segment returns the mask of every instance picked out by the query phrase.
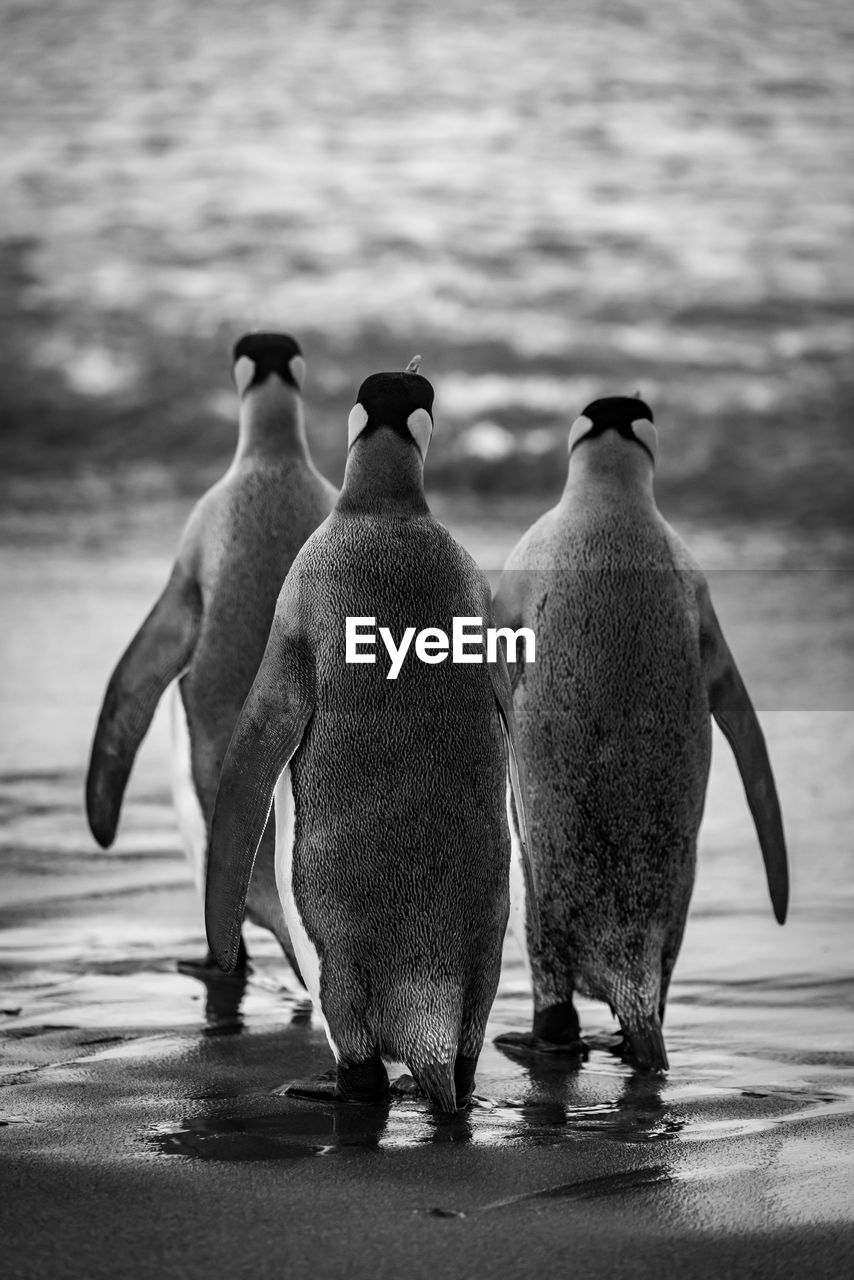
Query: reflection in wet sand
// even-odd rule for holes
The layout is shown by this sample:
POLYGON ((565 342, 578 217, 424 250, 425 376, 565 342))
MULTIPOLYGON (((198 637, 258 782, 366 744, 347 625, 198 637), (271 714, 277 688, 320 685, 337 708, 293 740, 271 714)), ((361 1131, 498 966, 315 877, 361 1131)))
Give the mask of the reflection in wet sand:
POLYGON ((288 1159, 327 1154, 343 1147, 377 1148, 384 1133, 388 1117, 388 1107, 330 1106, 316 1105, 304 1110, 292 1107, 273 1113, 244 1118, 215 1115, 189 1118, 174 1129, 165 1124, 155 1126, 148 1144, 165 1155, 191 1156, 196 1158, 234 1161, 288 1159))

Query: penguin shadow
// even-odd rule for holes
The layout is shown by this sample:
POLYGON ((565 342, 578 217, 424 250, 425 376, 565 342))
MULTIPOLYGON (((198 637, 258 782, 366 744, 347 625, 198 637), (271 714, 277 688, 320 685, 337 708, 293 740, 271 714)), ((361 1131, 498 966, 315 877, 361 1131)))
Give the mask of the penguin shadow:
POLYGON ((244 1027, 241 1006, 248 987, 249 967, 228 974, 209 964, 180 960, 175 965, 177 972, 198 982, 204 990, 204 1034, 208 1036, 220 1036, 240 1034, 244 1027))
POLYGON ((390 1081, 391 1102, 399 1104, 394 1115, 405 1125, 409 1123, 412 1127, 412 1136, 417 1143, 434 1143, 467 1142, 473 1137, 473 1130, 472 1115, 480 1110, 492 1112, 496 1104, 490 1099, 484 1099, 474 1093, 468 1103, 454 1112, 444 1113, 433 1111, 424 1095, 418 1087, 411 1075, 404 1073, 390 1081))
POLYGON ((683 1122, 676 1119, 668 1107, 662 1095, 667 1085, 666 1076, 633 1070, 625 1079, 620 1093, 614 1098, 597 1103, 568 1106, 566 1113, 566 1124, 577 1133, 621 1142, 644 1144, 672 1141, 683 1127, 683 1122))
MULTIPOLYGON (((331 1097, 327 1100, 289 1095, 287 1084, 271 1091, 278 1105, 274 1111, 267 1106, 255 1114, 259 1096, 246 1096, 242 1102, 231 1100, 228 1112, 223 1113, 223 1098, 199 1099, 207 1104, 202 1112, 175 1122, 166 1121, 154 1126, 145 1137, 146 1145, 162 1155, 229 1162, 271 1161, 334 1155, 353 1151, 372 1152, 383 1146, 400 1147, 469 1142, 473 1137, 481 1111, 495 1112, 494 1104, 475 1099, 473 1104, 448 1115, 432 1111, 426 1099, 412 1088, 409 1076, 402 1076, 400 1089, 393 1080, 387 1098, 375 1103, 345 1101, 331 1097)), ((335 1067, 313 1080, 334 1084, 335 1067)))
POLYGON ((422 1143, 432 1144, 464 1143, 471 1140, 474 1132, 471 1109, 467 1108, 447 1115, 429 1112, 421 1118, 424 1122, 423 1132, 417 1140, 422 1143))
POLYGON ((667 1075, 636 1069, 624 1057, 624 1043, 621 1035, 605 1033, 585 1038, 590 1048, 623 1060, 622 1083, 618 1096, 602 1098, 597 1090, 591 1090, 592 1078, 583 1069, 587 1057, 553 1053, 520 1057, 498 1045, 509 1058, 521 1063, 525 1079, 524 1090, 520 1097, 501 1100, 498 1105, 516 1113, 519 1128, 533 1138, 545 1140, 561 1131, 571 1130, 581 1136, 594 1135, 601 1138, 636 1143, 662 1142, 672 1139, 684 1125, 672 1115, 663 1097, 668 1082, 667 1075))
POLYGON ((281 999, 283 1006, 289 1009, 289 1026, 310 1028, 312 1012, 311 1002, 307 997, 303 998, 287 986, 274 986, 267 980, 259 979, 250 963, 232 973, 224 973, 213 963, 178 960, 175 967, 179 973, 198 982, 204 990, 204 1035, 209 1036, 224 1036, 241 1034, 245 1027, 242 1009, 244 998, 252 988, 274 991, 281 999))
POLYGON ((668 1080, 662 1076, 633 1070, 626 1078, 620 1094, 612 1100, 593 1106, 570 1107, 567 1111, 567 1124, 578 1132, 625 1143, 646 1144, 672 1141, 683 1128, 683 1122, 675 1118, 662 1096, 668 1080))
POLYGON ((324 1106, 291 1104, 281 1110, 246 1116, 228 1116, 215 1112, 185 1119, 176 1126, 164 1123, 147 1136, 147 1145, 163 1155, 233 1163, 277 1161, 326 1156, 347 1149, 375 1150, 379 1146, 388 1124, 389 1106, 353 1104, 324 1106))
MULTIPOLYGON (((523 1087, 518 1095, 499 1099, 496 1104, 499 1110, 513 1113, 515 1125, 532 1137, 543 1137, 566 1126, 568 1113, 578 1105, 583 1094, 577 1077, 582 1063, 578 1058, 560 1058, 555 1055, 541 1060, 524 1059, 523 1068, 523 1087)), ((508 1052, 507 1057, 515 1057, 508 1052)))
POLYGON ((248 984, 248 978, 241 974, 241 980, 231 983, 220 983, 216 981, 200 979, 205 989, 204 1006, 204 1015, 205 1021, 204 1034, 209 1036, 239 1035, 245 1028, 241 1008, 248 984))
POLYGON ((472 1114, 481 1111, 492 1112, 496 1107, 494 1101, 476 1096, 456 1111, 449 1113, 435 1111, 412 1077, 407 1072, 389 1080, 387 1094, 382 1100, 373 1103, 357 1102, 341 1098, 337 1091, 337 1069, 333 1066, 323 1073, 303 1080, 290 1080, 273 1092, 293 1103, 324 1108, 336 1117, 336 1133, 342 1136, 341 1145, 376 1145, 382 1135, 394 1145, 410 1145, 469 1141, 473 1135, 472 1114), (372 1128, 365 1132, 365 1120, 375 1123, 382 1111, 386 1119, 381 1135, 375 1135, 372 1128))

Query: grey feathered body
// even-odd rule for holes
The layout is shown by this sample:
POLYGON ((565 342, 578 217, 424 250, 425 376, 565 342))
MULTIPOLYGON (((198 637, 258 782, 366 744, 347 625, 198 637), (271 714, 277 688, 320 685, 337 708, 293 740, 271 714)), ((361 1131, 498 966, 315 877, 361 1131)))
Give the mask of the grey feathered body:
MULTIPOLYGON (((277 457, 251 454, 237 460, 226 475, 201 499, 188 523, 179 558, 192 567, 201 599, 198 637, 187 669, 179 683, 190 734, 193 784, 209 832, 222 763, 238 717, 263 655, 281 586, 301 545, 327 516, 338 494, 298 452, 277 457)), ((273 821, 269 823, 261 843, 247 899, 247 917, 272 931, 291 955, 275 882, 273 821)))
POLYGON ((527 771, 531 844, 538 875, 542 945, 530 951, 537 1009, 572 999, 573 988, 610 1004, 630 1038, 655 1038, 672 969, 679 950, 694 879, 697 835, 702 815, 710 758, 710 717, 700 652, 696 565, 650 502, 607 499, 570 502, 566 494, 560 505, 534 525, 508 560, 498 597, 513 601, 513 619, 535 629, 537 660, 525 669, 514 696, 520 742, 527 771))
POLYGON ((502 941, 508 914, 509 835, 505 806, 506 764, 499 716, 487 665, 423 664, 411 649, 396 680, 387 680, 388 658, 378 637, 375 665, 344 663, 346 616, 372 616, 399 641, 406 626, 440 628, 451 634, 454 616, 482 616, 489 626, 492 610, 488 586, 472 560, 429 514, 384 517, 336 511, 302 550, 289 576, 280 605, 312 654, 316 689, 316 708, 290 767, 295 809, 292 896, 321 962, 320 997, 330 1033, 344 1060, 361 1061, 376 1053, 405 1063, 423 1081, 434 1065, 451 1072, 457 1053, 477 1059, 499 977, 502 941))

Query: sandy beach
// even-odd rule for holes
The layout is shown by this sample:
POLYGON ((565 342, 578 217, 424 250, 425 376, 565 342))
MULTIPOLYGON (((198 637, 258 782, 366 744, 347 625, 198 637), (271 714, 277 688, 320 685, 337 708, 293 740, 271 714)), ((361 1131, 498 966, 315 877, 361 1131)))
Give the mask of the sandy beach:
MULTIPOLYGON (((286 1099, 271 1092, 288 1077, 322 1070, 331 1060, 322 1032, 311 1025, 301 1002, 277 989, 282 967, 260 934, 252 935, 257 968, 237 1012, 234 987, 210 990, 174 972, 173 958, 199 947, 194 893, 167 859, 137 859, 121 887, 109 874, 100 891, 52 877, 51 896, 21 901, 4 911, 6 974, 2 1071, 4 1270, 10 1276, 412 1275, 563 1276, 579 1265, 591 1275, 846 1275, 854 1246, 851 1193, 854 1099, 850 1003, 827 982, 818 1001, 799 965, 815 944, 810 920, 792 923, 787 974, 771 973, 773 950, 764 918, 742 913, 732 956, 703 982, 691 976, 691 956, 714 947, 719 916, 695 916, 668 1019, 673 1068, 667 1080, 636 1075, 607 1052, 614 1035, 605 1011, 585 1004, 584 1023, 593 1045, 586 1065, 556 1062, 534 1071, 516 1066, 487 1044, 477 1084, 492 1106, 440 1125, 414 1100, 388 1108, 332 1107, 286 1099)), ((519 1025, 529 1006, 517 957, 510 954, 490 1033, 519 1025)), ((848 934, 840 918, 838 932, 823 935, 822 949, 843 952, 848 934)))
MULTIPOLYGON (((0 1128, 4 1274, 12 1277, 285 1275, 302 1276, 596 1276, 843 1276, 854 1258, 854 984, 850 947, 853 893, 849 870, 854 756, 850 631, 852 576, 838 552, 753 532, 692 530, 712 577, 721 615, 763 717, 786 815, 794 879, 791 918, 783 930, 773 922, 754 836, 733 761, 717 737, 697 886, 665 1028, 673 1067, 667 1077, 638 1076, 613 1055, 616 1027, 604 1006, 581 1002, 590 1059, 519 1065, 493 1047, 493 1036, 528 1025, 530 1000, 519 955, 511 939, 477 1079, 483 1107, 440 1125, 412 1098, 385 1108, 336 1107, 285 1098, 274 1091, 286 1080, 328 1068, 332 1057, 268 936, 249 928, 255 970, 245 990, 228 983, 205 985, 176 971, 175 961, 202 951, 201 913, 179 846, 166 785, 166 724, 160 715, 137 763, 116 848, 105 854, 91 840, 82 814, 82 773, 102 681, 166 571, 183 508, 169 503, 133 518, 123 506, 61 540, 52 526, 4 529, 3 595, 23 624, 3 635, 2 874, 0 977, 0 1128)), ((488 568, 498 565, 516 529, 500 511, 489 517, 440 501, 441 514, 488 568)))

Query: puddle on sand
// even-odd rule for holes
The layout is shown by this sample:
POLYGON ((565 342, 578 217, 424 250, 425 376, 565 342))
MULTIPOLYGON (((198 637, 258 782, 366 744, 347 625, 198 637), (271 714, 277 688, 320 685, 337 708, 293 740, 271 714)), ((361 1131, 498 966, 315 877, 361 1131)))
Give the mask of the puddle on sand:
POLYGON ((559 1142, 565 1117, 557 1108, 535 1109, 525 1114, 511 1107, 491 1104, 447 1116, 432 1116, 422 1100, 408 1099, 380 1106, 303 1102, 282 1097, 281 1109, 252 1116, 214 1115, 185 1119, 177 1125, 164 1121, 146 1136, 146 1144, 164 1155, 233 1161, 284 1159, 315 1155, 328 1155, 347 1150, 389 1150, 461 1142, 495 1146, 520 1133, 520 1127, 531 1140, 545 1144, 559 1142))
POLYGON ((718 1100, 726 1114, 709 1113, 708 1097, 697 1102, 668 1097, 668 1081, 629 1076, 616 1096, 583 1099, 581 1092, 595 1071, 583 1082, 567 1079, 560 1098, 551 1079, 546 1089, 533 1078, 520 1098, 500 1098, 451 1117, 434 1117, 421 1099, 408 1098, 383 1106, 304 1102, 282 1097, 280 1109, 255 1115, 213 1114, 158 1124, 146 1137, 146 1145, 164 1155, 228 1161, 264 1161, 334 1154, 346 1150, 391 1150, 452 1142, 495 1147, 540 1147, 606 1141, 630 1146, 638 1144, 688 1144, 769 1132, 795 1123, 854 1113, 852 1094, 793 1097, 788 1091, 768 1091, 761 1095, 736 1089, 718 1100))
POLYGON ((348 1105, 288 1111, 243 1118, 228 1117, 187 1119, 177 1129, 165 1123, 157 1126, 147 1139, 147 1145, 164 1155, 233 1162, 282 1160, 325 1155, 344 1147, 376 1148, 386 1127, 389 1112, 387 1107, 365 1107, 348 1105))
POLYGON ((409 1099, 378 1107, 346 1104, 298 1103, 283 1097, 281 1110, 253 1116, 213 1116, 189 1118, 177 1125, 163 1121, 145 1140, 162 1154, 229 1161, 266 1160, 335 1153, 345 1149, 382 1150, 457 1142, 496 1147, 507 1143, 550 1147, 593 1137, 632 1142, 672 1140, 682 1125, 662 1109, 656 1112, 619 1099, 569 1108, 555 1101, 530 1096, 520 1100, 488 1100, 470 1110, 447 1117, 432 1116, 421 1099, 409 1099))

